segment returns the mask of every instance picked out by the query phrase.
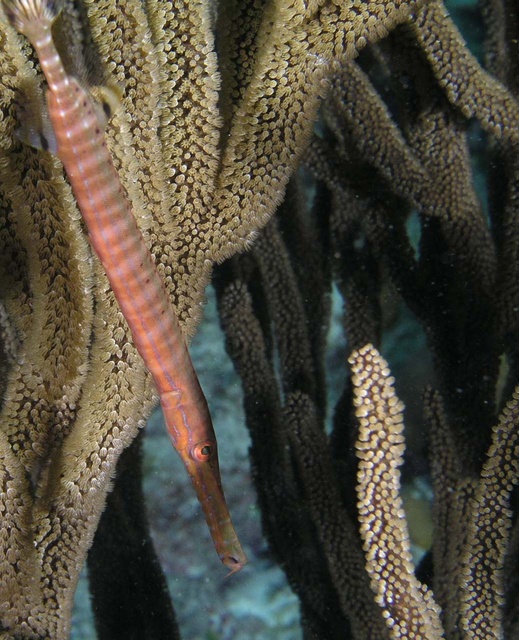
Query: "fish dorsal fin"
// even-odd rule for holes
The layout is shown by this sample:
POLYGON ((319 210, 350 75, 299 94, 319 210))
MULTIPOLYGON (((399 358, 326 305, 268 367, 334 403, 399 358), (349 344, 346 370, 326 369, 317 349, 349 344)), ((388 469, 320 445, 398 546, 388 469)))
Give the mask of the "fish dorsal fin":
POLYGON ((57 144, 56 139, 49 115, 46 102, 41 91, 33 87, 25 92, 27 98, 23 105, 19 106, 20 120, 20 125, 15 132, 18 139, 24 143, 41 150, 48 151, 56 155, 57 151, 57 144))
MULTIPOLYGON (((34 87, 30 87, 25 93, 26 100, 23 105, 19 107, 20 117, 20 124, 15 133, 19 140, 37 149, 47 151, 55 155, 57 154, 57 142, 50 119, 46 102, 41 91, 34 87)), ((106 127, 112 116, 120 107, 122 103, 122 89, 117 85, 92 87, 90 90, 97 115, 102 126, 106 127)))
POLYGON ((100 122, 106 127, 115 112, 121 108, 123 92, 119 85, 115 84, 110 84, 112 85, 91 87, 90 92, 94 100, 94 105, 100 122))

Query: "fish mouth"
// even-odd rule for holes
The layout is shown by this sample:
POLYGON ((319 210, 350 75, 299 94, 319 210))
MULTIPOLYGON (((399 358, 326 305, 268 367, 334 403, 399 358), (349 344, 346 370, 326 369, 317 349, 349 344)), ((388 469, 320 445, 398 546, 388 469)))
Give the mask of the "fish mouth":
POLYGON ((240 546, 241 554, 241 559, 237 558, 233 556, 229 556, 221 558, 222 563, 230 570, 226 577, 227 578, 231 576, 241 570, 248 561, 248 560, 240 546))
POLYGON ((209 460, 201 462, 193 460, 189 454, 185 456, 181 455, 194 487, 201 506, 217 553, 221 561, 230 571, 227 577, 241 570, 248 561, 240 543, 232 522, 221 483, 219 468, 216 454, 209 460))

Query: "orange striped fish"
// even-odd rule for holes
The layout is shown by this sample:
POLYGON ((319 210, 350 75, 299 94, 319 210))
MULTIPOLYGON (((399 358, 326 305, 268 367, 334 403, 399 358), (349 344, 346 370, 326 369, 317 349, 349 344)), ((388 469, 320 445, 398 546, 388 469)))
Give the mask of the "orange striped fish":
POLYGON ((28 38, 36 52, 48 85, 47 98, 48 113, 55 141, 41 137, 42 148, 54 148, 64 167, 87 228, 90 241, 104 268, 115 296, 130 328, 135 345, 152 375, 158 390, 168 432, 188 471, 200 502, 220 559, 233 573, 241 569, 247 561, 231 521, 221 484, 216 440, 206 400, 193 367, 176 315, 132 212, 131 205, 121 183, 105 141, 104 125, 89 94, 74 77, 67 74, 53 41, 51 26, 58 12, 55 1, 47 0, 2 0, 4 11, 11 25, 28 38))

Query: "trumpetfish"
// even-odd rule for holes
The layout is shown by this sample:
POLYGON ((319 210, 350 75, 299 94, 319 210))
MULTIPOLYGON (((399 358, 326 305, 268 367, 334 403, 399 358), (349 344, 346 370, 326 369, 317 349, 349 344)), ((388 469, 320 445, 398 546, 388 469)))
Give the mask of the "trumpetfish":
POLYGON ((119 306, 129 326, 134 343, 156 385, 169 435, 187 470, 202 508, 217 552, 223 564, 233 573, 242 569, 247 560, 232 523, 221 484, 216 439, 207 403, 189 355, 176 313, 133 214, 131 204, 121 182, 106 144, 103 117, 89 93, 76 78, 67 73, 54 42, 51 27, 59 12, 59 5, 51 0, 1 0, 8 22, 21 34, 26 36, 35 50, 47 84, 46 99, 53 140, 40 133, 40 147, 55 151, 64 168, 87 229, 89 240, 103 267, 119 306))

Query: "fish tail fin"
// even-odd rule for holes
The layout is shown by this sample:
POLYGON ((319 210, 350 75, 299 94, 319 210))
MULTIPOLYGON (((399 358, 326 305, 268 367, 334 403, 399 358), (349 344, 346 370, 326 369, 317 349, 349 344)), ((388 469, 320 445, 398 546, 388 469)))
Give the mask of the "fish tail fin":
POLYGON ((42 28, 48 28, 52 23, 60 12, 61 6, 60 0, 0 0, 6 17, 10 24, 19 32, 29 37, 35 31, 41 31, 42 28))

